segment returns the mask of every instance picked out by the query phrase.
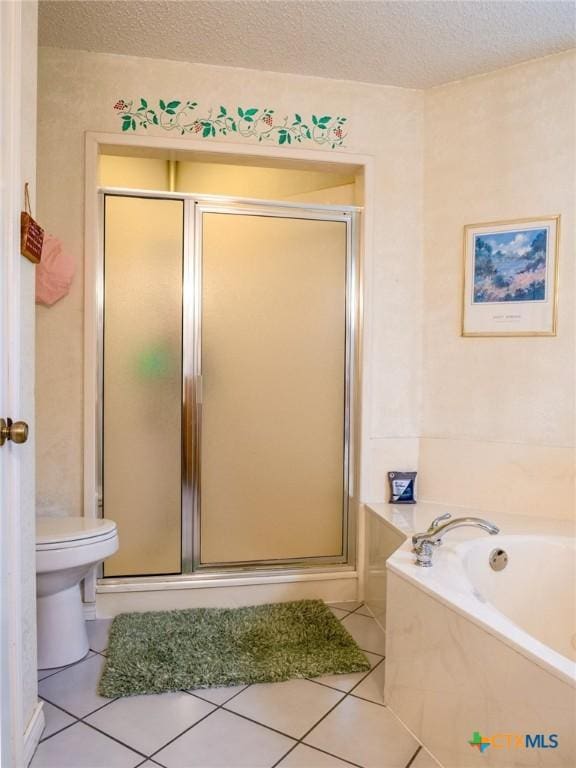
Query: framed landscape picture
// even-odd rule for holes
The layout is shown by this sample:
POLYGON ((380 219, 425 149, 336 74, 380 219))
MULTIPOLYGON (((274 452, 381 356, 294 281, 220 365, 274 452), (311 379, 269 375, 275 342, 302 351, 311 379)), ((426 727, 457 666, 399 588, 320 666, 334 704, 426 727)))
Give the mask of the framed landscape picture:
POLYGON ((557 322, 558 254, 560 216, 551 216, 538 219, 529 219, 468 225, 464 229, 464 284, 462 336, 498 336, 555 335, 557 322))

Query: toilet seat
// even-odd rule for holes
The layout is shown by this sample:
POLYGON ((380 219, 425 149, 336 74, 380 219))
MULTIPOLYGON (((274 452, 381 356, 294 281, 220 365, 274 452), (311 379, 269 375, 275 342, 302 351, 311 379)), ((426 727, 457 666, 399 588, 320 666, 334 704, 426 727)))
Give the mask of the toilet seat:
POLYGON ((105 519, 96 519, 80 517, 53 517, 41 516, 37 518, 36 543, 36 551, 42 551, 58 549, 65 549, 97 544, 117 536, 117 527, 115 522, 105 519))

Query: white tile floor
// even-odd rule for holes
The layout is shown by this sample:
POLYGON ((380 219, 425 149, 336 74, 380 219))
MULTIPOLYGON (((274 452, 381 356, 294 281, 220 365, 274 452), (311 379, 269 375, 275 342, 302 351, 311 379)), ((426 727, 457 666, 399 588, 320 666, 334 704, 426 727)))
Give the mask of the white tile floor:
POLYGON ((184 768, 344 768, 351 765, 368 768, 432 768, 437 765, 383 704, 384 635, 366 607, 356 602, 333 605, 332 609, 365 651, 373 669, 367 673, 328 676, 317 679, 131 697, 109 700, 97 695, 96 688, 103 664, 110 621, 88 622, 91 652, 84 660, 66 668, 39 672, 39 695, 44 701, 47 726, 30 768, 184 768))

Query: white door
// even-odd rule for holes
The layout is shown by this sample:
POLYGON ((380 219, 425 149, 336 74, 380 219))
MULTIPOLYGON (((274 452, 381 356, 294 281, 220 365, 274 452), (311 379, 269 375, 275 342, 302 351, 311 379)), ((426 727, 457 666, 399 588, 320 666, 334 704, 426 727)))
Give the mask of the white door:
POLYGON ((31 437, 19 444, 16 428, 0 430, 0 541, 0 686, 0 761, 2 768, 23 768, 32 755, 43 726, 43 714, 37 700, 36 666, 34 508, 34 265, 20 255, 20 213, 23 203, 24 182, 29 182, 34 206, 35 174, 37 11, 35 2, 0 2, 0 321, 0 419, 28 423, 31 437))

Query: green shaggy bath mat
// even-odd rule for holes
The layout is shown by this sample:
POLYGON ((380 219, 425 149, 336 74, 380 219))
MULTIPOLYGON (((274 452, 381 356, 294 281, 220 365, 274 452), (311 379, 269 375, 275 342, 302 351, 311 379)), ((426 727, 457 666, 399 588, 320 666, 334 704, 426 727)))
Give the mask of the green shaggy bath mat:
POLYGON ((353 639, 324 603, 318 600, 299 601, 230 609, 201 609, 124 614, 115 618, 110 631, 106 665, 99 686, 99 693, 107 698, 188 689, 282 681, 292 678, 310 678, 322 675, 367 671, 371 666, 353 639))

